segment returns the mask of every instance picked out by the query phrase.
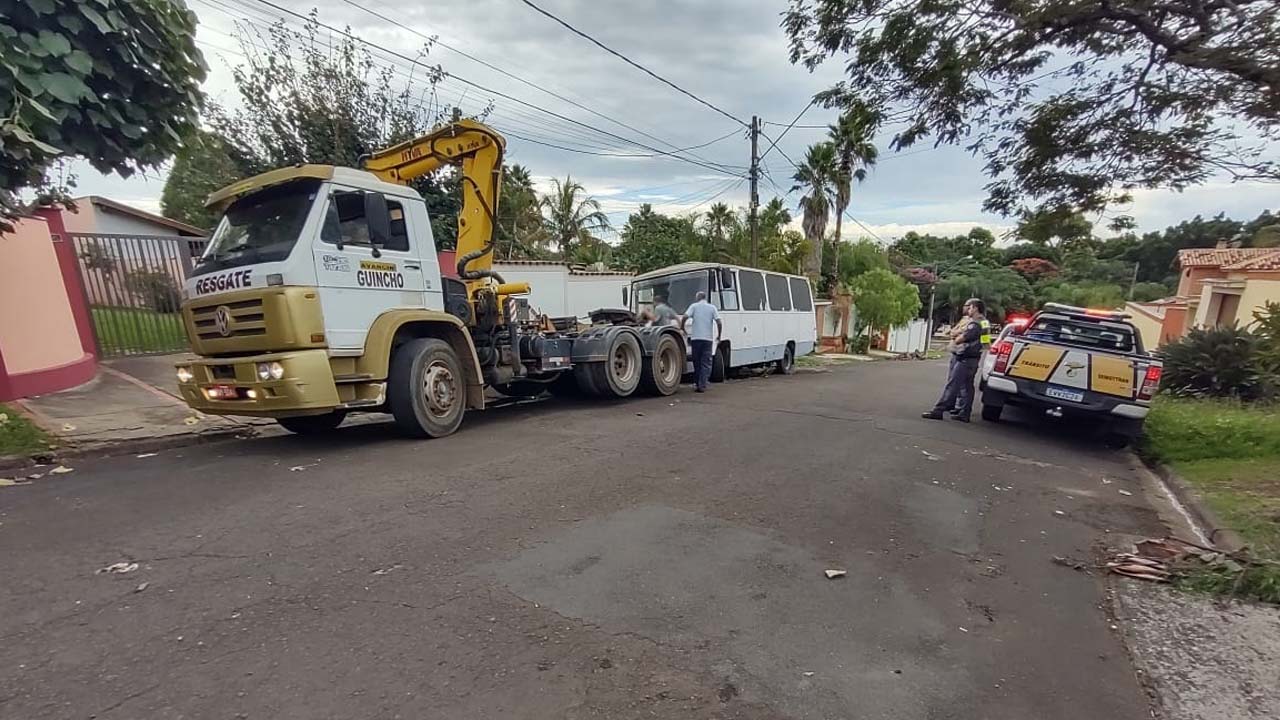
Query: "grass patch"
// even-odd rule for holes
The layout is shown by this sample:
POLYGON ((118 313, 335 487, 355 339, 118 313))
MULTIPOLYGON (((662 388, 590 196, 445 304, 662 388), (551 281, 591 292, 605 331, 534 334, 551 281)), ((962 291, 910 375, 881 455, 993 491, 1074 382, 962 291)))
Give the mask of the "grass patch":
POLYGON ((1280 406, 1245 405, 1239 402, 1222 400, 1192 400, 1161 397, 1154 403, 1145 425, 1145 449, 1151 456, 1166 462, 1181 462, 1220 458, 1246 459, 1259 457, 1280 456, 1280 406))
POLYGON ((49 439, 45 433, 24 417, 5 405, 0 404, 0 414, 5 418, 0 421, 0 455, 25 455, 41 451, 47 450, 49 439))
POLYGON ((1215 459, 1176 463, 1179 474, 1195 487, 1209 506, 1222 520, 1244 537, 1256 555, 1280 560, 1280 457, 1246 459, 1215 459))
POLYGON ((1178 585, 1188 589, 1280 603, 1280 407, 1273 405, 1247 405, 1234 401, 1161 398, 1153 406, 1145 427, 1145 451, 1157 459, 1167 462, 1197 491, 1209 508, 1229 527, 1240 534, 1248 546, 1250 562, 1198 565, 1185 568, 1178 585))
POLYGON ((173 352, 184 350, 189 347, 180 313, 162 313, 143 308, 93 307, 91 311, 98 341, 104 355, 111 356, 146 353, 173 352))

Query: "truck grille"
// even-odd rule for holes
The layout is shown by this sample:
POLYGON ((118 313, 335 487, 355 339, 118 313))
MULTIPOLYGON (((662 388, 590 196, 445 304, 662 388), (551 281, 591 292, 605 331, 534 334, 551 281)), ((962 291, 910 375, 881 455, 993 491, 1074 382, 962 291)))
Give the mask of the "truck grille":
POLYGON ((262 298, 258 298, 236 302, 192 307, 192 320, 198 338, 202 340, 215 340, 227 338, 262 336, 267 334, 267 330, 262 298), (219 317, 220 308, 226 308, 224 321, 226 329, 224 334, 219 317))

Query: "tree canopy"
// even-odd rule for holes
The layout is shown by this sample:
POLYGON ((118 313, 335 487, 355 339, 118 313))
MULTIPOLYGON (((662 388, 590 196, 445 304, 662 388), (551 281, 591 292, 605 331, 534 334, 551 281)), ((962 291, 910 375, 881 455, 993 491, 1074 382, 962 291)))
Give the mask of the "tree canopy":
POLYGON ((615 253, 615 260, 623 267, 641 273, 697 258, 700 241, 692 219, 672 217, 655 212, 650 204, 643 204, 637 212, 630 215, 621 232, 622 239, 615 253))
POLYGON ((921 304, 916 288, 893 271, 883 268, 876 268, 858 276, 853 280, 850 288, 860 324, 873 329, 885 329, 906 323, 917 316, 921 304))
POLYGON ((205 208, 204 203, 210 193, 239 179, 243 173, 232 159, 225 140, 215 133, 197 130, 176 154, 161 195, 161 209, 164 216, 201 228, 212 228, 217 219, 216 214, 205 208))
POLYGON ((1186 188, 1220 172, 1239 178, 1280 179, 1280 166, 1266 147, 1280 132, 1280 10, 1274 0, 1110 0, 1027 0, 1019 3, 1002 0, 792 0, 781 23, 790 40, 790 59, 811 69, 838 55, 847 75, 819 99, 877 124, 903 121, 891 144, 899 150, 925 140, 964 146, 984 156, 990 181, 985 208, 1007 215, 1036 207, 1099 210, 1129 188, 1186 188))
POLYGON ((17 192, 33 189, 39 202, 66 201, 73 180, 50 178, 51 168, 60 158, 83 157, 97 170, 128 176, 166 161, 195 130, 203 97, 199 88, 208 68, 194 43, 196 19, 182 1, 156 2, 149 0, 28 0, 7 4, 0 18, 0 230, 22 210, 17 192))

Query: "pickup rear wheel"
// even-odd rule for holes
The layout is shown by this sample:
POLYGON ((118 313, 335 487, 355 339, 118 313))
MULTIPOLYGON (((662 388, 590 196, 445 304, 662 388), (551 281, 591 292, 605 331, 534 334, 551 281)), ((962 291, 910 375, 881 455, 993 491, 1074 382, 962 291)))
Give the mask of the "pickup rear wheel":
POLYGON ((981 411, 981 416, 983 420, 991 422, 998 422, 1002 416, 1003 405, 997 405, 987 404, 983 403, 981 411))
POLYGON ((447 342, 433 338, 422 338, 407 342, 398 349, 392 359, 389 375, 388 402, 398 430, 411 437, 441 437, 454 433, 461 423, 465 412, 466 400, 465 376, 458 355, 447 342))
POLYGON ((685 357, 681 343, 669 333, 659 337, 651 357, 644 363, 641 380, 642 386, 647 393, 662 396, 671 395, 678 388, 685 364, 685 357))
POLYGON ((284 428, 292 433, 300 435, 319 435, 332 432, 343 422, 346 416, 346 411, 336 410, 325 414, 280 418, 276 421, 284 428))

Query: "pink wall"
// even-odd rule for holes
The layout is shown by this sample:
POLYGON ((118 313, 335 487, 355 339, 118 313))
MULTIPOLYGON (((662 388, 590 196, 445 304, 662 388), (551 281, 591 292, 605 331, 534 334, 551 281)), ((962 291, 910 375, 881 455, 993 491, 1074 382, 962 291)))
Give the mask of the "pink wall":
POLYGON ((66 388, 88 380, 96 369, 94 355, 84 347, 57 253, 46 221, 38 218, 25 218, 16 222, 15 232, 0 235, 0 308, 5 309, 0 314, 0 401, 66 388))

